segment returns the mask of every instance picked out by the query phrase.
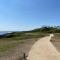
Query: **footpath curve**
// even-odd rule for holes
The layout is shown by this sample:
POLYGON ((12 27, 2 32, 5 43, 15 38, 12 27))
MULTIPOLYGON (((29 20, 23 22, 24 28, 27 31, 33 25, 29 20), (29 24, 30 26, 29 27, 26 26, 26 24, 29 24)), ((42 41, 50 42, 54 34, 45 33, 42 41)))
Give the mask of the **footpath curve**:
POLYGON ((45 37, 38 40, 32 47, 28 55, 27 60, 60 60, 60 54, 53 45, 50 41, 51 37, 55 36, 52 34, 50 34, 50 36, 45 37))

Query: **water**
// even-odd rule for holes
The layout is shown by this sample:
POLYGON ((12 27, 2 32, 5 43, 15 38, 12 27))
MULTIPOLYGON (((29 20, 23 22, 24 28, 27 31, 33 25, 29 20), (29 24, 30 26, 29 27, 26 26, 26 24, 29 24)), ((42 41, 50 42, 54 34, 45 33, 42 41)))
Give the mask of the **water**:
POLYGON ((0 31, 0 35, 1 35, 8 33, 12 33, 9 31, 0 31))

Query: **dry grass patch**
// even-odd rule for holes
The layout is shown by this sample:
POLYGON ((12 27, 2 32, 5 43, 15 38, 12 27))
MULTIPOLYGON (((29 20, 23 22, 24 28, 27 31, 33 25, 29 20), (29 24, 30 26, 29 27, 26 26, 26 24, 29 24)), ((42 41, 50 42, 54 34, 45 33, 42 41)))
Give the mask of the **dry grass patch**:
POLYGON ((51 42, 59 53, 60 51, 60 33, 56 33, 55 32, 54 37, 52 37, 51 41, 50 39, 51 42))

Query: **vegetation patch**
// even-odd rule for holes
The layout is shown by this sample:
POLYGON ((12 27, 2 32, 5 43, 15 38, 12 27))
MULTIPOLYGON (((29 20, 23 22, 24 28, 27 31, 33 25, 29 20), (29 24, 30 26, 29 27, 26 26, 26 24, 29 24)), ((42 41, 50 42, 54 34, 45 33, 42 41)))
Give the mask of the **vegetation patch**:
POLYGON ((60 26, 57 26, 57 27, 55 26, 55 27, 50 27, 50 26, 43 26, 43 27, 35 29, 30 31, 22 31, 22 32, 11 32, 11 33, 7 33, 7 34, 0 35, 0 53, 3 53, 17 46, 17 45, 22 43, 23 44, 25 41, 27 41, 28 39, 33 39, 34 38, 36 39, 36 38, 40 38, 49 35, 49 34, 54 33, 55 34, 55 37, 54 38, 53 37, 51 41, 56 41, 57 38, 57 42, 60 41, 59 39, 60 39, 60 34, 57 34, 57 33, 60 33, 60 26), (56 34, 55 33, 56 33, 56 34))
POLYGON ((55 32, 54 37, 53 36, 51 40, 50 40, 53 45, 60 54, 60 33, 56 33, 55 32))

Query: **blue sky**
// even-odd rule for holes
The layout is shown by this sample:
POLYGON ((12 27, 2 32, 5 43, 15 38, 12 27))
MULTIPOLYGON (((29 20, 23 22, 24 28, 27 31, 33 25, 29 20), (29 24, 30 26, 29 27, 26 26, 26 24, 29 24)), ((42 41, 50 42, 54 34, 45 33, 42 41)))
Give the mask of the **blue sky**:
POLYGON ((52 26, 56 25, 60 25, 60 0, 0 0, 0 31, 16 31, 29 30, 33 29, 38 28, 44 25, 54 25, 52 26))

